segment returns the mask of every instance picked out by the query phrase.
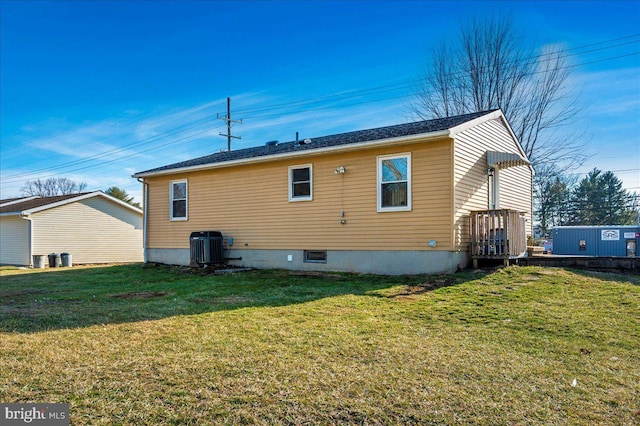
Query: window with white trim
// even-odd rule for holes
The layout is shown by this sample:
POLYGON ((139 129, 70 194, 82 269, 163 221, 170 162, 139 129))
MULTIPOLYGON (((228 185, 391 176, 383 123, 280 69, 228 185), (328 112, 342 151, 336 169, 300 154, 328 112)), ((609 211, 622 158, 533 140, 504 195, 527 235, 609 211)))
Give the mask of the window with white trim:
POLYGON ((312 165, 308 164, 307 165, 291 166, 289 168, 289 201, 308 201, 312 200, 312 165))
POLYGON ((187 197, 188 193, 187 188, 187 180, 182 180, 178 181, 170 181, 170 220, 187 220, 187 197))
POLYGON ((411 211, 411 156, 409 152, 405 154, 400 154, 381 156, 378 157, 377 178, 377 208, 379 212, 394 211, 411 211))

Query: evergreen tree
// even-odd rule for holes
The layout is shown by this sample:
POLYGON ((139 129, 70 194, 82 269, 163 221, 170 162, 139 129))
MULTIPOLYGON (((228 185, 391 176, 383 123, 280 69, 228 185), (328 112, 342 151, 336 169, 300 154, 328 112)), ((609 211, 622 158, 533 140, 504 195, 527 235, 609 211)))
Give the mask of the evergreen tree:
POLYGON ((571 201, 571 213, 570 224, 575 225, 619 225, 634 224, 637 213, 632 209, 632 196, 622 188, 622 183, 612 172, 608 171, 603 173, 595 167, 585 178, 581 180, 572 192, 571 201))
POLYGON ((141 206, 138 202, 134 202, 134 197, 129 195, 124 189, 119 188, 115 186, 113 186, 104 191, 106 194, 123 201, 136 207, 141 208, 141 206))

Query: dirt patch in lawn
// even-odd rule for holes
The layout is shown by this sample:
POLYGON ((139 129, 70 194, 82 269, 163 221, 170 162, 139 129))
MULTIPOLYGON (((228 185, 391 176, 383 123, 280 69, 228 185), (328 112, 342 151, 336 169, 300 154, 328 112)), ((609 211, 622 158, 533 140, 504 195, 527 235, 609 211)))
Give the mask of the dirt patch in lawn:
POLYGON ((161 297, 169 295, 169 292, 158 291, 160 292, 133 292, 117 294, 110 296, 118 299, 145 299, 161 297))
POLYGON ((47 291, 43 289, 23 289, 21 290, 4 292, 0 293, 0 297, 15 297, 29 295, 40 294, 47 293, 47 291))
POLYGON ((538 281, 541 279, 540 276, 532 275, 523 275, 522 278, 523 279, 527 281, 538 281))
POLYGON ((403 286, 393 293, 384 296, 388 298, 408 298, 438 289, 439 288, 451 286, 457 283, 456 279, 452 277, 444 277, 442 278, 438 278, 415 285, 407 285, 403 286))
POLYGON ((295 271, 290 273, 291 276, 309 278, 342 278, 342 275, 333 273, 320 272, 314 271, 295 271))
POLYGON ((0 306, 0 314, 4 316, 11 317, 36 317, 40 312, 39 308, 25 307, 0 306))
POLYGON ((200 298, 192 299, 192 302, 202 304, 242 304, 251 303, 255 301, 255 299, 243 296, 224 296, 226 297, 204 298, 200 298))

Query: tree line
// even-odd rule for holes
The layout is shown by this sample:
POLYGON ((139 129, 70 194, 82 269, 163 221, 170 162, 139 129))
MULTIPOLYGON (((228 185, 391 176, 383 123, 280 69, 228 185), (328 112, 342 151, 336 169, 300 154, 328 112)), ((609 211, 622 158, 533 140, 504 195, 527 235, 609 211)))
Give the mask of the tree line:
POLYGON ((631 193, 624 189, 620 180, 612 171, 603 172, 595 168, 582 179, 578 181, 574 178, 564 175, 557 175, 536 186, 534 199, 536 205, 535 214, 544 234, 555 226, 588 225, 629 225, 636 224, 638 220, 640 197, 637 193, 631 193))

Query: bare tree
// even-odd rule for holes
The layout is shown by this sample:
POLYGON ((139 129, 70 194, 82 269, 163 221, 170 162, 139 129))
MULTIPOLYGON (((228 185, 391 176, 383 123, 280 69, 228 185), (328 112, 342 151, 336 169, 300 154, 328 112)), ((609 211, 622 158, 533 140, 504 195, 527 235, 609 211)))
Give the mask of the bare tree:
POLYGON ((578 137, 567 137, 559 134, 558 128, 573 121, 581 109, 577 102, 577 96, 571 93, 567 87, 570 71, 560 50, 541 51, 525 44, 523 35, 517 32, 508 18, 491 17, 485 20, 474 20, 462 28, 458 39, 445 42, 433 52, 432 60, 422 84, 418 89, 415 101, 411 105, 412 112, 423 120, 499 108, 503 111, 529 159, 535 165, 551 165, 561 171, 581 164, 585 161, 584 144, 578 137))
POLYGON ((536 179, 536 183, 534 186, 534 209, 535 217, 539 222, 543 235, 548 233, 551 228, 568 224, 571 217, 570 207, 571 201, 571 192, 577 181, 577 175, 564 175, 560 173, 548 166, 543 165, 537 170, 536 179))
POLYGON ((22 194, 26 196, 39 196, 44 197, 80 193, 86 189, 87 185, 85 182, 77 182, 67 178, 49 178, 45 180, 39 178, 32 181, 28 181, 21 189, 22 194))

